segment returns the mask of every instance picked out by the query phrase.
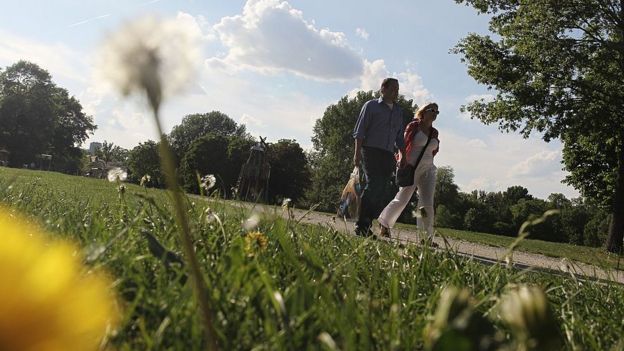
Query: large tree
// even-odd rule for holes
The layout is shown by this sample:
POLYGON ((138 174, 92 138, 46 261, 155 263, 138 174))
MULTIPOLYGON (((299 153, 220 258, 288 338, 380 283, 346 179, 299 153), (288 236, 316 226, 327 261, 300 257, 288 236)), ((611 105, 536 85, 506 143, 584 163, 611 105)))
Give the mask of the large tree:
POLYGON ((103 143, 101 148, 97 150, 96 155, 104 161, 106 165, 112 162, 122 163, 126 163, 128 157, 129 151, 111 142, 107 142, 106 139, 103 143))
MULTIPOLYGON (((312 140, 314 149, 310 156, 312 169, 312 185, 307 194, 308 200, 313 204, 320 204, 319 209, 327 211, 334 211, 338 202, 342 189, 346 183, 353 167, 354 140, 352 134, 354 126, 364 103, 369 100, 379 96, 378 92, 374 93, 370 91, 366 92, 361 91, 354 97, 345 96, 336 103, 327 107, 322 118, 317 120, 314 127, 312 140)), ((403 109, 406 123, 413 118, 413 111, 415 107, 412 100, 407 100, 401 95, 398 102, 403 109)))
POLYGON ((53 93, 53 98, 55 113, 55 121, 51 139, 48 144, 48 153, 52 155, 52 162, 54 170, 70 173, 78 173, 80 170, 84 161, 84 153, 80 146, 96 128, 91 116, 85 114, 79 101, 74 97, 69 95, 68 91, 64 88, 56 87, 53 93))
POLYGON ((149 140, 140 144, 129 151, 127 157, 127 163, 130 173, 129 177, 131 181, 138 183, 140 182, 141 178, 149 176, 149 181, 145 183, 146 186, 155 187, 164 187, 164 178, 161 173, 161 169, 159 151, 159 143, 149 140))
POLYGON ((497 91, 495 98, 489 101, 482 99, 471 103, 463 108, 485 123, 497 123, 503 131, 518 131, 526 138, 533 130, 542 133, 544 140, 562 139, 565 169, 572 174, 564 180, 578 189, 584 197, 592 197, 612 212, 607 249, 612 252, 621 252, 624 233, 624 127, 624 21, 624 0, 549 0, 529 1, 507 0, 455 0, 474 7, 480 12, 491 16, 490 29, 496 37, 472 34, 461 40, 454 50, 467 62, 469 74, 479 82, 497 91))
POLYGON ((0 108, 0 146, 5 148, 10 152, 9 165, 17 167, 25 163, 33 162, 36 154, 45 153, 54 129, 54 106, 53 99, 54 85, 48 72, 35 65, 21 60, 16 64, 5 69, 0 75, 0 95, 2 96, 0 108))
POLYGON ((236 186, 238 180, 238 176, 242 165, 247 159, 250 149, 253 144, 253 140, 239 136, 226 136, 210 133, 193 142, 181 161, 180 170, 180 177, 182 178, 185 189, 190 192, 199 193, 199 187, 197 175, 201 177, 212 173, 216 178, 216 186, 213 190, 219 190, 222 196, 227 197, 232 196, 232 188, 236 186))
POLYGON ((206 113, 186 115, 179 125, 174 126, 169 136, 171 145, 180 161, 189 149, 192 143, 196 140, 208 134, 219 135, 227 137, 232 136, 244 137, 250 139, 251 137, 247 134, 245 125, 238 125, 235 121, 225 114, 218 111, 214 111, 206 113))
POLYGON ((81 153, 78 147, 96 127, 93 123, 90 116, 85 115, 79 102, 75 98, 70 96, 66 90, 55 85, 52 81, 49 73, 37 65, 26 61, 21 61, 0 71, 0 148, 6 148, 10 153, 9 162, 10 166, 20 166, 25 163, 33 162, 38 154, 46 153, 54 155, 53 161, 59 158, 72 169, 57 169, 72 172, 76 169, 75 162, 69 162, 67 157, 81 159, 81 153))
POLYGON ((296 203, 302 196, 310 184, 310 171, 307 158, 302 148, 295 140, 282 139, 277 142, 269 145, 267 156, 271 167, 271 172, 269 180, 269 202, 275 202, 282 198, 289 198, 296 203))

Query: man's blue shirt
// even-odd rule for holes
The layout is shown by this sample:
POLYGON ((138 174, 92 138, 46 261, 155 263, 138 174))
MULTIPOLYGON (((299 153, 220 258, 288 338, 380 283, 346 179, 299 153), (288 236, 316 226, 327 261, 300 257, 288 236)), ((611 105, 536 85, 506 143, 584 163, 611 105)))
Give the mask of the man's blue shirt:
POLYGON ((392 109, 384 102, 381 97, 380 98, 367 101, 362 108, 353 132, 354 139, 363 139, 363 146, 372 147, 394 152, 395 148, 404 148, 404 142, 403 135, 404 131, 403 118, 403 112, 399 105, 395 102, 392 109))

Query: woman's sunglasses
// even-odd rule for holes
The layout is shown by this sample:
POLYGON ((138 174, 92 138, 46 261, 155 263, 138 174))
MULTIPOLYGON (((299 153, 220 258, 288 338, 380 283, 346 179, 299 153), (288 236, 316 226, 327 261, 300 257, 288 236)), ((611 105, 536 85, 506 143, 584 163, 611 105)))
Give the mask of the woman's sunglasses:
POLYGON ((428 108, 423 111, 428 112, 432 112, 436 114, 436 115, 440 113, 440 111, 433 108, 428 108))

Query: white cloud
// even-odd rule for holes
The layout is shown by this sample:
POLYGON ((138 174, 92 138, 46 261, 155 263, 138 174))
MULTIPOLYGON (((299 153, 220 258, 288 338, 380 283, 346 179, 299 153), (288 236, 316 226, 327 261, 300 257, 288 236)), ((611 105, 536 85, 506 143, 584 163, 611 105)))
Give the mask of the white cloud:
POLYGON ((91 142, 96 141, 101 142, 105 140, 119 146, 130 149, 142 142, 149 140, 158 140, 158 135, 153 118, 144 107, 144 103, 138 99, 122 100, 117 97, 110 95, 101 95, 100 103, 95 106, 94 120, 98 127, 95 132, 83 145, 87 145, 91 142))
POLYGON ((399 80, 401 93, 403 95, 408 99, 413 99, 416 104, 421 105, 429 101, 433 101, 433 96, 424 86, 422 82, 422 78, 417 74, 411 71, 412 70, 408 70, 398 74, 397 76, 399 80))
POLYGON ((83 147, 94 141, 101 142, 105 140, 119 146, 127 149, 131 149, 139 144, 148 140, 158 140, 158 134, 152 117, 137 104, 129 103, 119 103, 115 108, 111 110, 104 108, 99 108, 95 121, 98 127, 94 134, 85 142, 83 147))
POLYGON ((507 187, 518 185, 526 187, 532 195, 545 199, 550 193, 559 192, 564 194, 568 197, 578 197, 578 192, 571 188, 560 183, 566 174, 561 170, 561 146, 558 142, 546 143, 535 137, 525 139, 515 134, 503 134, 497 131, 487 132, 488 127, 479 128, 485 132, 478 139, 439 127, 441 140, 440 151, 436 157, 436 165, 447 165, 452 167, 456 176, 456 182, 462 191, 467 192, 474 190, 497 191, 504 191, 507 187))
POLYGON ((476 149, 483 149, 487 147, 487 144, 482 140, 477 138, 475 139, 471 139, 467 141, 467 145, 476 149))
POLYGON ((198 89, 191 94, 183 95, 168 101, 162 113, 163 124, 166 131, 170 131, 173 126, 179 124, 183 116, 192 113, 201 113, 217 110, 226 114, 239 123, 247 124, 247 130, 256 138, 260 135, 268 137, 268 141, 276 141, 283 138, 296 139, 303 148, 311 146, 310 137, 315 120, 321 116, 330 102, 316 99, 306 93, 295 90, 279 89, 265 89, 261 80, 267 85, 276 84, 274 78, 261 76, 248 72, 244 75, 207 64, 197 79, 204 90, 198 89))
POLYGON ((86 62, 83 58, 84 54, 69 47, 62 43, 45 43, 28 38, 12 34, 6 31, 0 30, 0 65, 5 66, 11 65, 21 60, 26 60, 35 63, 47 71, 52 75, 55 82, 58 77, 80 82, 85 82, 86 80, 83 74, 86 70, 86 62))
POLYGON ((466 185, 459 187, 464 191, 470 192, 474 190, 483 190, 488 192, 495 191, 499 191, 505 186, 496 180, 486 176, 479 176, 475 178, 469 179, 466 185))
POLYGON ((400 86, 400 94, 404 95, 407 99, 412 99, 419 105, 431 100, 432 96, 428 90, 423 86, 422 79, 419 75, 409 70, 396 74, 392 74, 387 68, 384 60, 379 59, 371 62, 367 60, 364 61, 364 71, 360 79, 360 87, 356 88, 349 92, 349 96, 354 96, 359 91, 377 91, 383 79, 389 77, 395 77, 399 80, 400 86))
POLYGON ((356 28, 356 35, 360 37, 365 40, 368 40, 369 36, 369 34, 365 29, 361 28, 356 28))
POLYGON ((378 90, 383 79, 390 76, 390 74, 385 64, 384 60, 379 59, 372 62, 364 59, 364 69, 363 73, 360 78, 360 87, 354 90, 352 93, 355 93, 360 90, 367 91, 373 90, 374 91, 378 90))
POLYGON ((254 70, 267 74, 285 71, 309 78, 320 80, 349 80, 361 75, 363 67, 362 60, 355 51, 348 46, 344 34, 326 29, 317 29, 314 24, 304 19, 302 12, 291 7, 287 2, 278 0, 250 0, 244 5, 243 14, 224 18, 213 28, 218 34, 222 44, 227 47, 228 51, 224 58, 212 58, 211 61, 222 61, 227 65, 254 70))
POLYGON ((203 39, 207 41, 207 42, 211 42, 216 40, 218 39, 218 35, 211 24, 209 22, 203 15, 199 15, 194 17, 194 19, 201 30, 203 39))
POLYGON ((243 124, 245 124, 249 130, 259 127, 261 128, 266 127, 266 123, 262 121, 262 120, 258 118, 245 113, 240 118, 238 123, 243 124))
POLYGON ((561 154, 559 150, 551 151, 544 150, 529 157, 512 167, 509 173, 512 176, 543 176, 560 170, 561 166, 561 154))

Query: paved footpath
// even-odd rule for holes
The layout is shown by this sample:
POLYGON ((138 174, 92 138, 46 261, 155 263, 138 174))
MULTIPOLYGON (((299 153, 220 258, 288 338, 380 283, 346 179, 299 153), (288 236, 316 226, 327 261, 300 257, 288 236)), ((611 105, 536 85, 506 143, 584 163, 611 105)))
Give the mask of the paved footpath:
MULTIPOLYGON (((516 267, 522 269, 534 269, 556 274, 565 275, 579 279, 597 279, 602 281, 609 280, 624 284, 624 270, 614 270, 608 271, 592 265, 566 259, 555 258, 533 253, 514 251, 511 257, 506 259, 507 248, 498 247, 475 243, 449 238, 443 238, 436 234, 434 240, 438 245, 440 250, 450 249, 460 254, 488 264, 504 263, 508 265, 512 264, 516 267)), ((297 220, 301 219, 301 223, 328 225, 341 232, 354 233, 354 224, 346 221, 331 214, 297 209, 291 209, 292 215, 297 220)), ((393 229, 391 240, 397 240, 402 243, 419 243, 419 237, 416 231, 404 229, 393 229)), ((284 210, 277 209, 273 206, 256 205, 232 201, 231 204, 247 207, 253 207, 257 210, 271 212, 287 217, 288 213, 284 210)))

